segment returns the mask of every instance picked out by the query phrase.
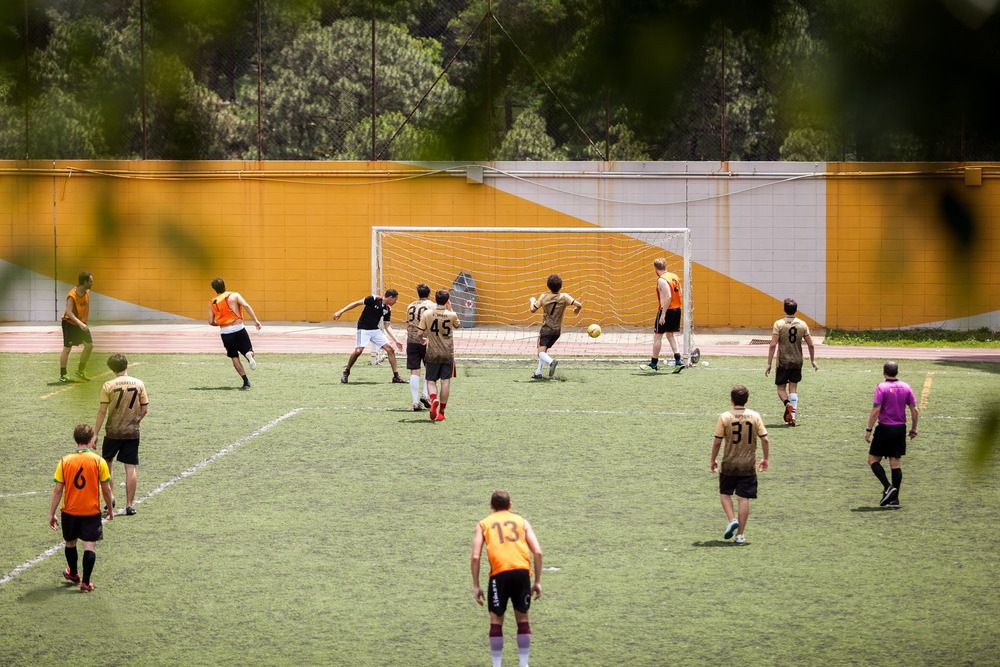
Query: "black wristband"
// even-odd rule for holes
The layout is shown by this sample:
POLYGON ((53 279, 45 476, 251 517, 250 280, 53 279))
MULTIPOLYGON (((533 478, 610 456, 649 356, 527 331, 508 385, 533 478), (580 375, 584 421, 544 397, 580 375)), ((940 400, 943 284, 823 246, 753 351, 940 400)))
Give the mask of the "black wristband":
POLYGON ((868 428, 867 427, 866 432, 872 432, 873 429, 872 428, 868 428))

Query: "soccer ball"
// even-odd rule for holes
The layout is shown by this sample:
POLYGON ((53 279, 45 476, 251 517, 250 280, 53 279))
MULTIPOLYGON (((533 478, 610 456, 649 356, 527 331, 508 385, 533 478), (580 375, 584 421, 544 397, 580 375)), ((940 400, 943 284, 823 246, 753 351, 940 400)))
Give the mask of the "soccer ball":
POLYGON ((595 338, 599 337, 602 331, 600 325, 594 324, 589 325, 588 329, 588 333, 590 337, 595 338))

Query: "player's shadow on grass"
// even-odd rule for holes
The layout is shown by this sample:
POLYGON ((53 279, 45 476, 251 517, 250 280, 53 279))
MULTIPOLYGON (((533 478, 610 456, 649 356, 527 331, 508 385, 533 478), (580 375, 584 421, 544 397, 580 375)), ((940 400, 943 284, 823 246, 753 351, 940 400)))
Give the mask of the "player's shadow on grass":
POLYGON ((744 545, 740 545, 734 541, 718 540, 708 540, 704 541, 691 543, 693 547, 731 547, 746 546, 744 545))
POLYGON ((54 587, 42 587, 31 590, 18 598, 18 602, 33 603, 42 603, 57 595, 70 592, 79 594, 79 584, 72 584, 69 580, 54 587))
POLYGON ((849 510, 852 512, 858 513, 875 512, 891 512, 898 511, 898 508, 896 508, 885 506, 862 506, 849 510))
POLYGON ((221 386, 219 387, 191 387, 190 390, 199 391, 227 391, 242 390, 241 386, 221 386))

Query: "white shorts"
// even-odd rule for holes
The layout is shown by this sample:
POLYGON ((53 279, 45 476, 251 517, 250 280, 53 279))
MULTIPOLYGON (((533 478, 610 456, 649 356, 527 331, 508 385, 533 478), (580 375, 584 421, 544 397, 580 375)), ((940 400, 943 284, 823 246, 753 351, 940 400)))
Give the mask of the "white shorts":
POLYGON ((382 347, 390 342, 383 330, 379 329, 358 329, 356 339, 356 348, 365 348, 370 341, 376 349, 382 347))

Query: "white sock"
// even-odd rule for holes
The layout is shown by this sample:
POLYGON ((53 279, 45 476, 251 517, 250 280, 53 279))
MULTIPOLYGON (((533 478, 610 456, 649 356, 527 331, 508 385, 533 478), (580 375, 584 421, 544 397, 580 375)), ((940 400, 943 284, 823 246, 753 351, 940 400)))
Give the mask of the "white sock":
POLYGON ((531 633, 519 633, 517 636, 517 640, 519 655, 519 667, 528 667, 529 663, 531 637, 531 633))
POLYGON ((502 652, 504 641, 504 639, 501 635, 497 637, 490 637, 490 648, 493 667, 501 667, 502 661, 502 652))
POLYGON ((410 386, 412 399, 414 404, 417 404, 419 400, 420 378, 418 375, 412 375, 411 373, 409 382, 410 386))
POLYGON ((538 362, 537 370, 536 368, 536 374, 541 374, 542 371, 544 366, 544 362, 541 358, 541 355, 538 362))
POLYGON ((548 353, 543 351, 539 353, 539 357, 541 361, 542 361, 546 364, 551 364, 552 358, 548 353))
POLYGON ((797 409, 798 396, 797 393, 789 393, 789 400, 792 406, 794 412, 797 409))
POLYGON ((423 382, 423 391, 422 396, 427 397, 429 397, 426 377, 424 377, 423 382))

